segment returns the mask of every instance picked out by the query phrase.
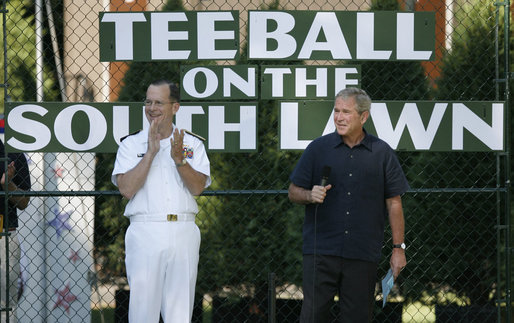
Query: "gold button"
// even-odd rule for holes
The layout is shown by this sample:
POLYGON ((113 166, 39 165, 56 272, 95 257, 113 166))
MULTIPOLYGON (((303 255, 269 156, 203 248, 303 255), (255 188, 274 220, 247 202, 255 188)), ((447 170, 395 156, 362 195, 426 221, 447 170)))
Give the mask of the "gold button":
POLYGON ((177 220, 177 215, 175 214, 168 214, 167 217, 167 221, 169 221, 176 222, 177 220))

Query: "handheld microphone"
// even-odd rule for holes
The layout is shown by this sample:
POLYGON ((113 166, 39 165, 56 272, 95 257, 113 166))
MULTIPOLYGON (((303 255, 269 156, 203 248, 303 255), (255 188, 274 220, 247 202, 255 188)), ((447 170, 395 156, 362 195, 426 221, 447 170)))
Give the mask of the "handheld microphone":
POLYGON ((326 165, 322 168, 322 177, 320 185, 322 186, 326 186, 328 183, 328 179, 330 175, 331 171, 331 167, 326 165))

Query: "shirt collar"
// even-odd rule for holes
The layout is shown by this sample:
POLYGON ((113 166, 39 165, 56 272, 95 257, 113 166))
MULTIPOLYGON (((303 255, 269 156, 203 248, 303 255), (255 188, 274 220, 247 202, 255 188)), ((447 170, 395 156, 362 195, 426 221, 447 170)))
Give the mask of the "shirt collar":
MULTIPOLYGON (((357 145, 354 147, 362 146, 370 151, 372 151, 372 142, 371 137, 363 127, 363 131, 365 135, 362 141, 357 145)), ((344 145, 346 146, 342 139, 342 137, 338 134, 336 129, 331 135, 331 139, 332 145, 335 148, 340 145, 344 145)))

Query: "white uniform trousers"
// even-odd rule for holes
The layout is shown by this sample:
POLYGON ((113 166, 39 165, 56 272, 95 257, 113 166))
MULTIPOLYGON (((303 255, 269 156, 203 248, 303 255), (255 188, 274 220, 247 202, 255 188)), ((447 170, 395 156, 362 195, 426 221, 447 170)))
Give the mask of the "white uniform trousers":
POLYGON ((200 231, 194 221, 160 222, 141 222, 131 221, 126 233, 125 240, 126 255, 125 262, 130 291, 129 318, 129 323, 158 323, 160 312, 165 323, 187 323, 191 321, 194 303, 195 289, 199 261, 200 231))
MULTIPOLYGON (((20 249, 18 237, 16 231, 11 231, 9 238, 9 287, 9 307, 12 309, 9 313, 9 323, 17 323, 17 318, 18 288, 20 273, 20 249)), ((6 287, 6 244, 5 246, 6 237, 4 236, 0 241, 0 305, 3 309, 7 306, 5 297, 6 287)), ((0 322, 7 322, 6 311, 2 311, 0 315, 0 322)))

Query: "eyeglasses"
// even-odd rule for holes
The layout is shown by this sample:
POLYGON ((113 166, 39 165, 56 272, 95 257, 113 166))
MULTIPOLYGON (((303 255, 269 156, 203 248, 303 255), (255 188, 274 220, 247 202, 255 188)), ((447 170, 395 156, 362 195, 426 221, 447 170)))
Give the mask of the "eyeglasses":
POLYGON ((178 102, 176 101, 162 102, 158 100, 154 101, 147 99, 146 98, 143 102, 146 107, 151 107, 149 106, 155 105, 157 107, 161 107, 166 104, 171 103, 171 104, 176 103, 178 102))

